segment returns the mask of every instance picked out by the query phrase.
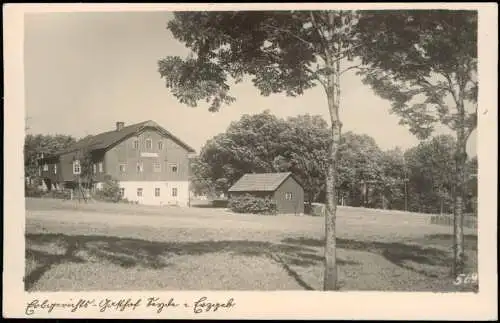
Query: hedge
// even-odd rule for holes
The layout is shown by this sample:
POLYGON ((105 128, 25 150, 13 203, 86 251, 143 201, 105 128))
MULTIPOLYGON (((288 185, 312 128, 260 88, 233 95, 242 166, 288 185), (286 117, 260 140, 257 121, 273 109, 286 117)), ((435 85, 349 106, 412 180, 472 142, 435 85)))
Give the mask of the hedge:
POLYGON ((277 209, 275 201, 267 198, 261 198, 246 194, 246 195, 235 197, 229 198, 228 208, 232 211, 238 213, 246 213, 268 215, 274 215, 277 213, 277 209))
POLYGON ((103 184, 102 189, 98 190, 95 191, 94 196, 95 199, 107 202, 112 202, 116 203, 120 201, 122 197, 120 193, 120 187, 117 181, 110 178, 108 178, 103 184))

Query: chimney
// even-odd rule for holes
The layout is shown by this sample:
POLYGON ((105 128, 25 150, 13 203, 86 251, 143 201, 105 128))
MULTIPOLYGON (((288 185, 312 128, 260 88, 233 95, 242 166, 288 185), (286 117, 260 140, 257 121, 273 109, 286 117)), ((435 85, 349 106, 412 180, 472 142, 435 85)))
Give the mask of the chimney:
POLYGON ((124 126, 124 122, 116 122, 116 131, 120 131, 124 126))

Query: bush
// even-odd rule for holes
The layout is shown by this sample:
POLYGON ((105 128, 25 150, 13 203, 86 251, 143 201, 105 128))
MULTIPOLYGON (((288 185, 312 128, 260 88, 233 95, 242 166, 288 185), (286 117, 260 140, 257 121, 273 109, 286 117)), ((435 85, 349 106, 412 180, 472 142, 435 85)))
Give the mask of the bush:
POLYGON ((71 192, 67 190, 53 190, 48 192, 47 192, 42 196, 45 198, 66 199, 70 199, 71 197, 71 192))
POLYGON ((36 186, 32 185, 26 185, 25 188, 25 197, 42 197, 45 193, 45 191, 36 186))
POLYGON ((107 178, 105 182, 103 184, 102 189, 96 191, 94 195, 95 199, 104 201, 117 203, 118 202, 122 199, 122 197, 120 193, 120 187, 117 181, 113 180, 114 179, 107 178))
POLYGON ((233 212, 240 213, 247 213, 269 215, 275 215, 277 212, 276 204, 273 200, 266 198, 261 198, 246 194, 246 195, 230 198, 228 206, 233 212))

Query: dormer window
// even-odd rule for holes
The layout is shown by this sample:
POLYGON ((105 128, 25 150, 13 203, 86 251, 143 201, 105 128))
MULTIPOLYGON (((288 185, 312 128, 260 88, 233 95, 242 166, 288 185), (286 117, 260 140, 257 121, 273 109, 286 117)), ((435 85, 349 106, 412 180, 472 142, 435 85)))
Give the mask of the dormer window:
POLYGON ((152 149, 152 139, 148 138, 147 140, 146 138, 145 145, 146 149, 152 149))

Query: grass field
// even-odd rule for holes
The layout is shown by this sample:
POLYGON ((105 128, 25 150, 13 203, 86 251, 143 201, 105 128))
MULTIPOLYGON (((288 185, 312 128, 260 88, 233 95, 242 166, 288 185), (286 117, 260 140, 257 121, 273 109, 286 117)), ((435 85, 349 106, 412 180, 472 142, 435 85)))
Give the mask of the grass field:
MULTIPOLYGON (((152 290, 321 290, 323 274, 323 257, 324 219, 320 217, 300 216, 262 216, 233 214, 223 209, 163 207, 120 204, 90 203, 44 199, 26 199, 26 268, 25 287, 29 291, 152 290)), ((341 290, 412 291, 448 292, 453 291, 475 291, 477 286, 472 284, 456 286, 448 274, 451 261, 451 227, 431 224, 428 216, 408 215, 403 213, 339 207, 337 221, 339 278, 341 290)), ((466 228, 467 273, 477 273, 477 236, 474 230, 466 228)))

